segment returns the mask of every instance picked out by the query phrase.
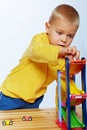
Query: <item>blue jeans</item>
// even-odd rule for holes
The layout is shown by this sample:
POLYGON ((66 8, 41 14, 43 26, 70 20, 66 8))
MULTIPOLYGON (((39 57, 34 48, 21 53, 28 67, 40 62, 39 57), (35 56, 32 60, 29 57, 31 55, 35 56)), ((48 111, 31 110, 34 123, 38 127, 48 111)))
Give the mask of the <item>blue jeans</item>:
POLYGON ((39 106, 41 102, 43 99, 44 95, 36 99, 34 103, 29 103, 21 99, 17 98, 12 98, 5 95, 1 92, 0 93, 0 110, 8 110, 21 109, 25 109, 30 108, 28 109, 33 108, 39 108, 39 106))

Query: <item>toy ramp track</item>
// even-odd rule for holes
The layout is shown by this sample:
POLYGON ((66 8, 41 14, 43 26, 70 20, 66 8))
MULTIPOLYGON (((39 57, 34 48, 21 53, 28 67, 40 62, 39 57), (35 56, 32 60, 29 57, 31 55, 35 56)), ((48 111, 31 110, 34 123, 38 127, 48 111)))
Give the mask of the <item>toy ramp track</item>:
MULTIPOLYGON (((74 81, 71 79, 70 80, 70 94, 84 94, 84 91, 82 91, 79 89, 78 88, 74 81)), ((66 94, 66 85, 65 78, 62 78, 61 83, 63 90, 63 92, 64 90, 66 94)))
MULTIPOLYGON (((84 128, 85 126, 78 118, 74 110, 71 110, 70 114, 71 120, 71 128, 84 128)), ((65 122, 66 122, 66 108, 62 107, 62 115, 65 122)))
POLYGON ((87 98, 87 94, 85 93, 83 93, 85 92, 79 89, 78 88, 76 84, 75 84, 73 80, 71 80, 70 83, 70 91, 71 95, 70 100, 70 105, 72 106, 81 104, 84 100, 85 99, 87 98))
MULTIPOLYGON (((85 91, 80 90, 72 79, 70 79, 70 95, 71 93, 70 98, 70 105, 72 106, 81 104, 84 100, 85 99, 87 98, 87 94, 85 93, 83 92, 85 91)), ((65 78, 62 78, 61 81, 62 89, 65 94, 66 94, 66 87, 65 78)), ((63 102, 67 102, 65 100, 65 96, 64 95, 63 102)))

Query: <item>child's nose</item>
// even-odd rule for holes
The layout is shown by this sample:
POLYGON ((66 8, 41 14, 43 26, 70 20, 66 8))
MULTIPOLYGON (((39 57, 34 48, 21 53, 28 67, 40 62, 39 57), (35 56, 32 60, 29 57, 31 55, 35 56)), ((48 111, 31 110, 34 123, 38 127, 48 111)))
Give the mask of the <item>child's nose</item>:
POLYGON ((61 39, 62 42, 66 43, 67 39, 67 36, 65 35, 63 35, 61 39))

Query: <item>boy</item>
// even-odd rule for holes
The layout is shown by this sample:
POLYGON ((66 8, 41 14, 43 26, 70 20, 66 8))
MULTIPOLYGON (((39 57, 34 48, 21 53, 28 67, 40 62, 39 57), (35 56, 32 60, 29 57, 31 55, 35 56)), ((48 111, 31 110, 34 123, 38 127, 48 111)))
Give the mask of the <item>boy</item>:
POLYGON ((71 47, 70 46, 79 26, 79 15, 78 13, 73 7, 69 5, 63 4, 64 5, 57 6, 53 11, 50 17, 48 22, 45 23, 46 31, 46 33, 42 33, 38 34, 33 37, 30 45, 25 52, 20 60, 19 64, 14 68, 4 81, 1 87, 0 100, 0 110, 9 110, 23 108, 38 108, 42 100, 47 89, 47 86, 55 80, 57 79, 57 71, 58 69, 62 71, 65 69, 65 57, 67 56, 71 62, 74 58, 78 60, 80 56, 80 52, 77 50, 75 46, 71 47))

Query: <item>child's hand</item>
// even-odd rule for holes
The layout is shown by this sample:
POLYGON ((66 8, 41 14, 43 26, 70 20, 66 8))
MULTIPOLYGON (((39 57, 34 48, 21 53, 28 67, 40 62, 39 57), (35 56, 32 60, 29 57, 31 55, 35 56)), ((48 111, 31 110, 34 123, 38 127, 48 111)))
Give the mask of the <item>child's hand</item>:
POLYGON ((75 60, 73 59, 78 60, 80 59, 80 51, 78 50, 77 49, 74 45, 73 47, 65 47, 67 48, 64 47, 60 49, 59 56, 58 55, 59 58, 62 57, 60 58, 64 57, 62 58, 68 57, 70 61, 75 60))

